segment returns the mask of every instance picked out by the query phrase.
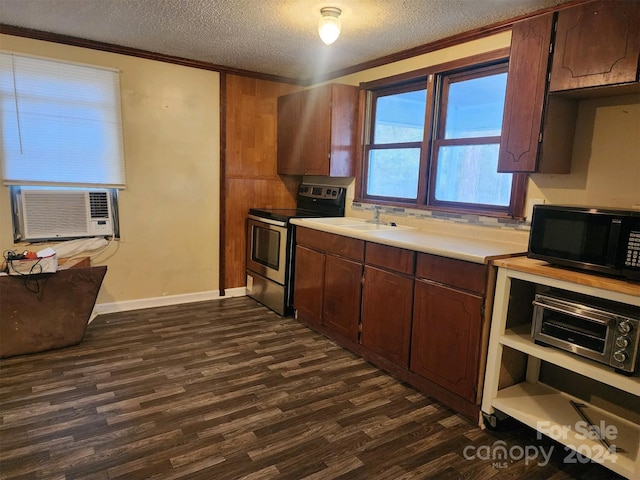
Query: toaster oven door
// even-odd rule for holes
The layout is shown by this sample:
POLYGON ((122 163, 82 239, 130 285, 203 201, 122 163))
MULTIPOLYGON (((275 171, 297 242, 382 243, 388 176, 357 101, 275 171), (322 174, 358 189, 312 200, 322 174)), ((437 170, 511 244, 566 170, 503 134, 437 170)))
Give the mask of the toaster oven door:
POLYGON ((612 337, 615 332, 616 315, 584 305, 549 296, 538 294, 534 302, 534 315, 532 327, 532 336, 535 342, 554 346, 603 363, 608 364, 611 355, 612 337))

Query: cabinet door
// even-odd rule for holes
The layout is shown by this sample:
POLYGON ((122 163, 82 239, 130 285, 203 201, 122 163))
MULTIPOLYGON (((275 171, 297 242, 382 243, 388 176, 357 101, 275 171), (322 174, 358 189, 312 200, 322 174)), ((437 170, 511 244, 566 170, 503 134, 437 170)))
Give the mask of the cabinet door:
POLYGON ((301 103, 300 128, 304 132, 301 136, 303 140, 303 158, 302 162, 305 175, 330 175, 330 148, 331 126, 331 90, 329 85, 304 91, 304 97, 301 103))
POLYGON ((640 3, 626 0, 608 0, 581 4, 558 12, 558 19, 549 91, 559 91, 579 88, 603 86, 637 81, 640 49, 640 3))
POLYGON ((481 330, 481 319, 482 297, 470 294, 422 281, 416 281, 415 287, 413 329, 412 334, 410 369, 414 372, 455 393, 470 401, 475 401, 479 359, 479 346, 481 330))
POLYGON ((332 255, 327 255, 325 262, 324 293, 322 324, 338 334, 355 342, 357 342, 360 311, 362 276, 362 264, 332 255))
POLYGON ((361 344, 399 366, 408 368, 411 327, 413 296, 413 279, 365 265, 365 278, 363 291, 361 344))
POLYGON ((278 174, 300 175, 304 173, 301 161, 302 155, 303 142, 300 136, 299 127, 302 97, 302 92, 292 93, 278 98, 277 141, 277 170, 278 174))
POLYGON ((553 22, 553 14, 550 13, 515 23, 512 30, 511 50, 509 64, 498 166, 498 172, 535 172, 537 167, 538 149, 541 130, 549 56, 549 52, 553 22))
POLYGON ((324 276, 325 272, 325 254, 298 245, 296 248, 296 257, 294 287, 294 307, 297 311, 298 317, 304 320, 318 324, 320 324, 322 316, 324 276))

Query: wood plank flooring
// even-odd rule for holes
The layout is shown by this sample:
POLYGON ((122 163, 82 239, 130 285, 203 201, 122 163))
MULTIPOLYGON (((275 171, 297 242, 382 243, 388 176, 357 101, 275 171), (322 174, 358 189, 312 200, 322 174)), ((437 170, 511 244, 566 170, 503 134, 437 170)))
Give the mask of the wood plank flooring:
POLYGON ((306 479, 598 479, 617 478, 610 471, 594 464, 566 464, 563 448, 548 440, 537 440, 534 432, 518 424, 503 432, 485 431, 290 318, 283 318, 250 299, 243 297, 100 316, 90 324, 82 344, 64 349, 0 360, 0 478, 7 479, 306 479), (555 450, 549 465, 538 465, 540 459, 515 459, 525 446, 555 450), (514 457, 499 461, 484 457, 500 445, 503 441, 514 457))

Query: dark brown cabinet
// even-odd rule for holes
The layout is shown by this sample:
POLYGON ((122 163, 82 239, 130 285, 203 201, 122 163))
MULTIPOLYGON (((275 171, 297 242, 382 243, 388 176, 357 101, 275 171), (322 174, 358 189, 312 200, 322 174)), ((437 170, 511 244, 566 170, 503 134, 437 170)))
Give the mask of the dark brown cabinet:
POLYGON ((305 228, 297 227, 296 264, 294 286, 294 306, 298 319, 314 327, 322 326, 335 335, 348 342, 357 342, 360 312, 364 247, 363 241, 305 228))
POLYGON ((638 69, 640 53, 640 3, 636 1, 622 0, 606 0, 582 4, 558 11, 558 16, 549 91, 554 92, 627 83, 638 81, 638 69))
POLYGON ((315 324, 320 324, 322 319, 323 292, 324 288, 325 255, 315 250, 310 249, 300 245, 296 245, 296 265, 294 285, 295 285, 294 298, 294 306, 298 313, 298 315, 302 315, 308 322, 315 324))
POLYGON ((570 173, 575 130, 580 99, 585 98, 639 92, 638 67, 640 56, 640 2, 611 0, 589 2, 517 22, 513 25, 509 71, 507 84, 498 167, 498 172, 527 173, 570 173), (551 41, 555 23, 555 40, 551 41))
POLYGON ((366 246, 361 318, 361 327, 360 344, 402 368, 408 368, 413 302, 413 278, 415 259, 415 252, 390 246, 367 242, 366 246))
POLYGON ((411 370, 470 401, 476 400, 476 390, 479 374, 479 355, 483 299, 479 296, 417 279, 415 286, 412 339, 411 350, 411 370))
POLYGON ((397 365, 404 368, 408 368, 411 329, 413 296, 413 279, 408 277, 369 266, 365 266, 365 278, 363 291, 361 344, 397 365))
POLYGON ((358 339, 358 327, 360 315, 362 274, 363 264, 332 255, 326 255, 324 286, 324 296, 322 308, 322 324, 334 332, 356 343, 358 339))
POLYGON ((485 359, 483 346, 488 334, 487 314, 484 300, 495 269, 486 265, 408 250, 305 228, 297 227, 296 270, 294 292, 294 306, 299 320, 430 395, 471 418, 477 418, 479 411, 479 384, 485 359))
POLYGON ((511 49, 502 127, 502 134, 499 155, 498 172, 534 172, 538 170, 538 150, 541 132, 546 91, 546 83, 549 58, 549 49, 553 24, 553 14, 550 13, 515 23, 512 29, 511 49))
POLYGON ((354 160, 357 137, 356 133, 358 94, 358 88, 350 85, 330 84, 279 97, 278 102, 278 140, 277 151, 278 173, 289 175, 317 175, 346 177, 354 175, 354 160))
POLYGON ((486 265, 479 264, 427 254, 419 254, 417 259, 410 366, 412 371, 471 402, 478 401, 478 382, 482 374, 480 356, 482 334, 484 327, 484 298, 486 294, 488 269, 486 265))

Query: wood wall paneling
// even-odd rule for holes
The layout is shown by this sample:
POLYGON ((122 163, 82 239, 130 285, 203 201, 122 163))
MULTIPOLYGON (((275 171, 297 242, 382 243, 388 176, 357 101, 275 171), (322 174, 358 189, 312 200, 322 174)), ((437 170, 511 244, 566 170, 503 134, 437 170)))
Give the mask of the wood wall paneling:
POLYGON ((295 208, 295 197, 300 177, 282 177, 277 175, 277 97, 302 89, 293 85, 234 75, 226 75, 226 121, 225 138, 226 144, 222 178, 225 200, 224 220, 225 229, 222 235, 222 250, 224 257, 224 288, 242 287, 246 285, 246 253, 245 220, 249 208, 295 208))

